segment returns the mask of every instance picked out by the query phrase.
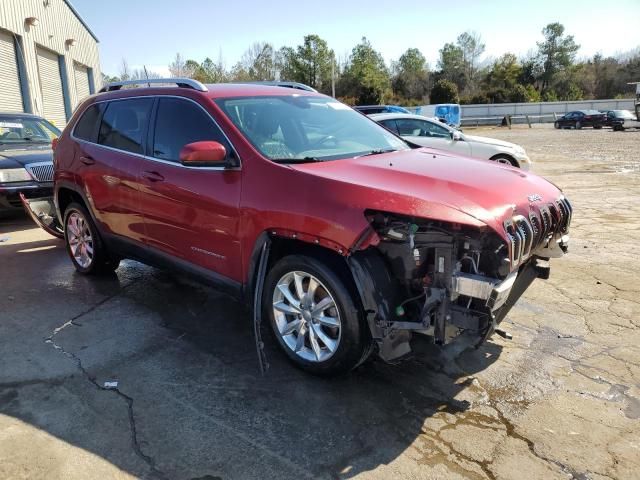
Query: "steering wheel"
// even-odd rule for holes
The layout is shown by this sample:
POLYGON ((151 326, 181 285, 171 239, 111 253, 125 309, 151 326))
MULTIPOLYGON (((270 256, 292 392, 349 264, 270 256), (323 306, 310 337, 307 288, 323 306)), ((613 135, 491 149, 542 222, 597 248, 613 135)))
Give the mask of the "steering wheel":
POLYGON ((331 135, 327 135, 310 144, 309 145, 310 149, 312 149, 321 145, 329 141, 336 141, 335 136, 331 135))

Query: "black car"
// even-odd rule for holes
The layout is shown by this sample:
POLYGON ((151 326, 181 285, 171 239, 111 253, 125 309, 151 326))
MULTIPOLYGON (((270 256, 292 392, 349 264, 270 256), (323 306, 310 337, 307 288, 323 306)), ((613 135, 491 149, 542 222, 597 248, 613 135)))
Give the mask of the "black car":
POLYGON ((606 115, 596 110, 579 110, 570 112, 559 118, 554 122, 554 126, 556 129, 561 128, 571 128, 580 129, 584 127, 592 127, 595 129, 601 129, 605 123, 606 119, 606 115))
POLYGON ((52 203, 54 167, 53 162, 52 141, 61 134, 60 130, 44 119, 35 115, 18 113, 0 113, 0 214, 22 210, 24 206, 38 224, 51 233, 57 232, 57 222, 52 203))

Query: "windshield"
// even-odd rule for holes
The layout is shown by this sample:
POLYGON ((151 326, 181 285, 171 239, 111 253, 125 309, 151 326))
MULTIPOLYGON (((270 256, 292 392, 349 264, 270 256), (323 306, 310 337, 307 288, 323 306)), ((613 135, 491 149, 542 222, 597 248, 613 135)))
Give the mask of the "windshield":
POLYGON ((55 138, 59 137, 61 133, 58 129, 44 119, 27 117, 13 116, 8 116, 2 115, 0 118, 0 145, 5 144, 30 143, 50 143, 55 138))
POLYGON ((218 99, 217 103, 233 123, 254 146, 266 157, 276 162, 287 163, 310 161, 324 161, 410 149, 406 143, 360 113, 332 98, 291 95, 218 99))

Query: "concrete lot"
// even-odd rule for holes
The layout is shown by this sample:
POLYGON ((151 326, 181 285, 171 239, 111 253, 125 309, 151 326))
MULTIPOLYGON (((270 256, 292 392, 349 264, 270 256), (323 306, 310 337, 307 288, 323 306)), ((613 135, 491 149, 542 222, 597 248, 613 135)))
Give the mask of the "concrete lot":
POLYGON ((345 378, 322 381, 291 368, 268 339, 267 355, 272 367, 266 377, 260 377, 249 318, 241 305, 210 289, 133 262, 125 262, 113 277, 96 279, 75 275, 62 245, 22 217, 0 221, 0 280, 0 478, 95 479, 140 477, 165 479, 306 478, 580 478, 638 478, 640 455, 640 132, 558 131, 543 127, 531 129, 485 129, 472 132, 519 142, 533 158, 535 170, 563 188, 575 207, 570 255, 553 263, 550 281, 537 280, 504 324, 514 337, 511 341, 496 337, 479 349, 441 354, 429 351, 398 367, 372 362, 345 378), (104 390, 104 381, 118 381, 118 390, 104 390))

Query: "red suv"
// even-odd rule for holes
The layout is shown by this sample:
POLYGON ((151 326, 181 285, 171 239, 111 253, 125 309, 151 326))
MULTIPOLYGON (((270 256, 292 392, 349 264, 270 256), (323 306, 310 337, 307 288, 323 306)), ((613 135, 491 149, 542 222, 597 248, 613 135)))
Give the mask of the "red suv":
POLYGON ((375 352, 386 361, 409 354, 411 337, 424 334, 440 345, 462 336, 478 342, 487 339, 534 278, 548 276, 548 259, 566 253, 571 207, 559 189, 542 178, 515 168, 412 145, 335 99, 313 92, 272 86, 231 84, 205 85, 189 79, 171 79, 175 86, 120 89, 126 82, 110 85, 83 102, 60 138, 55 153, 55 204, 64 226, 67 249, 76 270, 86 274, 114 271, 123 257, 190 273, 243 299, 253 306, 255 317, 268 319, 280 347, 295 364, 314 373, 329 374, 352 369, 375 352))

